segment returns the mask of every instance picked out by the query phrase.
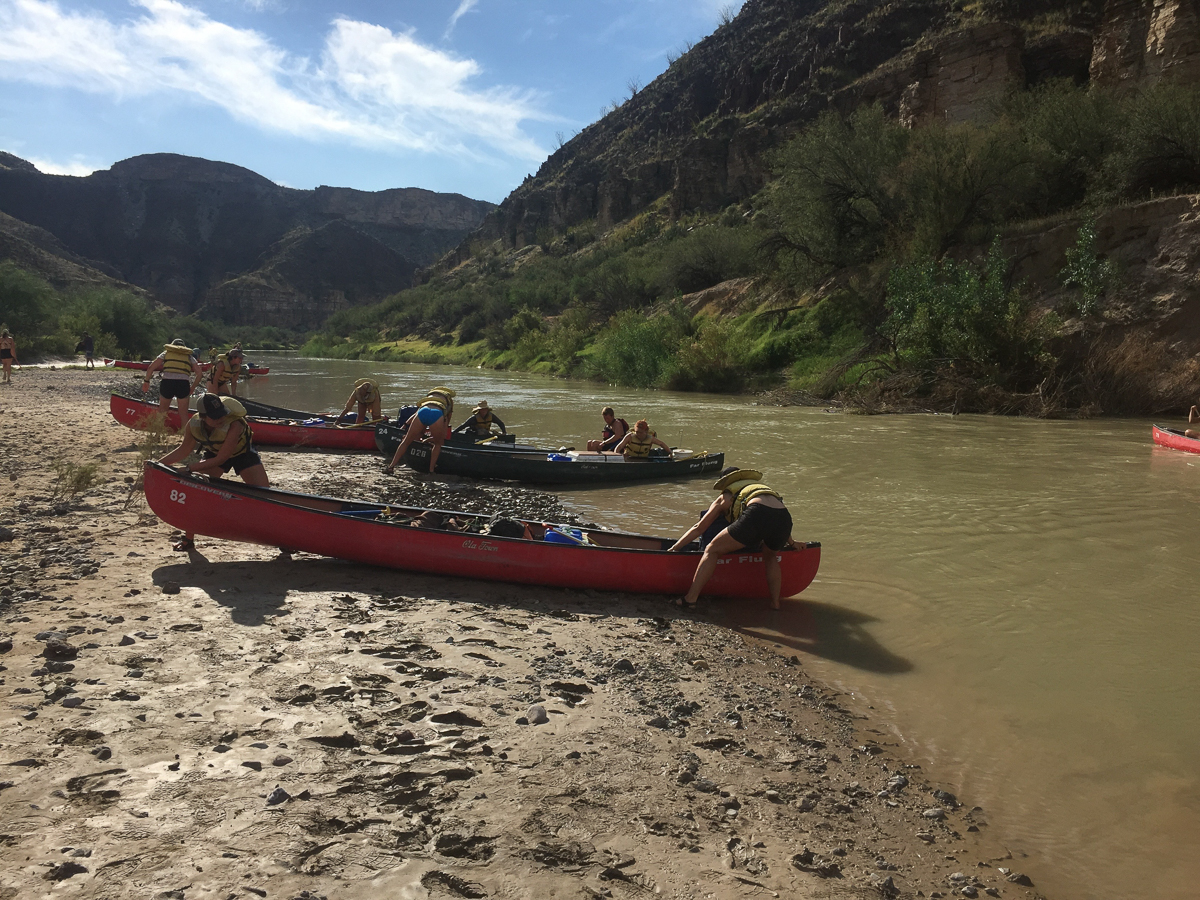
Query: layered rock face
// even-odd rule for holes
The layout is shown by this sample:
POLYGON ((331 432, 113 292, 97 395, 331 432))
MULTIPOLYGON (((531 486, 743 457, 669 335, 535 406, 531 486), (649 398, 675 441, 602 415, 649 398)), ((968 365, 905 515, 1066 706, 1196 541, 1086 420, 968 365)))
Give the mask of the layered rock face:
POLYGON ((1094 83, 1107 87, 1130 91, 1165 81, 1175 83, 1194 83, 1200 80, 1200 2, 1196 0, 1110 0, 1105 4, 1103 20, 1097 33, 1091 67, 1091 77, 1094 83))
POLYGON ((7 153, 8 162, 0 161, 0 211, 52 234, 70 253, 102 271, 148 290, 155 298, 186 314, 202 310, 234 324, 263 321, 261 284, 273 284, 271 323, 294 328, 313 327, 347 304, 372 302, 411 285, 413 271, 457 244, 494 206, 483 201, 417 189, 397 189, 374 193, 327 187, 306 191, 283 188, 243 167, 165 153, 135 157, 83 178, 45 175, 7 153), (240 295, 239 288, 249 285, 256 289, 240 295))

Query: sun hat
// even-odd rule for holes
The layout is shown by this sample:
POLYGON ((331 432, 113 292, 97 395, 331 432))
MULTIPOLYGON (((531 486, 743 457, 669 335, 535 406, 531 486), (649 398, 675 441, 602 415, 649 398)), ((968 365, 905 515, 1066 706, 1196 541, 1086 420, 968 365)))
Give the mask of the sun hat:
POLYGON ((728 467, 714 484, 713 489, 717 491, 723 491, 735 482, 748 480, 755 481, 762 479, 763 477, 762 473, 756 470, 747 469, 743 469, 736 467, 728 467))
POLYGON ((174 338, 170 343, 171 346, 185 347, 186 349, 187 346, 183 340, 179 338, 174 338))
POLYGON ((481 400, 478 405, 474 408, 473 412, 485 411, 489 410, 488 402, 485 400, 481 400))

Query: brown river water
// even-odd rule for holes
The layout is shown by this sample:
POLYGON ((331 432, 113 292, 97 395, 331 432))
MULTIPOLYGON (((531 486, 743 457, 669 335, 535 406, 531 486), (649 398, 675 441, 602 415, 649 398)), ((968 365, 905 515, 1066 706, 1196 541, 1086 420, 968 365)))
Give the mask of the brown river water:
MULTIPOLYGON (((300 409, 341 409, 356 377, 378 377, 388 410, 415 401, 433 384, 458 390, 456 424, 479 399, 486 399, 513 433, 555 446, 599 436, 601 406, 610 404, 631 423, 641 416, 672 446, 725 451, 727 463, 759 469, 784 496, 796 522, 794 537, 823 542, 822 568, 812 586, 779 614, 756 605, 710 605, 710 616, 799 655, 812 675, 843 691, 873 727, 967 802, 983 807, 993 827, 1041 891, 1054 899, 1197 898, 1200 889, 1200 456, 1153 447, 1149 420, 1038 421, 970 416, 857 416, 814 409, 757 407, 752 398, 642 391, 528 375, 459 368, 294 358, 287 354, 251 353, 273 369, 249 384, 248 397, 300 409)), ((661 535, 682 533, 713 497, 708 479, 654 485, 558 491, 569 507, 605 527, 661 535)))

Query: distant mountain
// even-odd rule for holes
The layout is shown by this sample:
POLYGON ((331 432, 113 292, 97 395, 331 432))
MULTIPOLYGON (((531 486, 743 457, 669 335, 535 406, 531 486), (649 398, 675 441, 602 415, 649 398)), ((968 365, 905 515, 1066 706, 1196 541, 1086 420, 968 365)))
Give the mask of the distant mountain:
POLYGON ((0 151, 0 237, 0 258, 16 258, 40 273, 59 268, 58 282, 93 278, 77 273, 68 278, 69 263, 143 288, 156 299, 185 314, 195 312, 234 324, 262 322, 267 314, 272 324, 296 328, 315 327, 340 308, 378 300, 411 285, 414 272, 460 242, 495 205, 461 196, 411 188, 371 192, 321 186, 315 190, 286 189, 240 166, 172 154, 154 154, 131 158, 85 177, 45 175, 25 160, 0 151))

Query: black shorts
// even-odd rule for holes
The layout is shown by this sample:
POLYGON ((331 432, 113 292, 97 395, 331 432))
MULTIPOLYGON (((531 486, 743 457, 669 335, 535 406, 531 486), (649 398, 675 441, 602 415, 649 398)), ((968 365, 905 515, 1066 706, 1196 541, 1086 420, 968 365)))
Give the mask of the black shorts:
MULTIPOLYGON (((229 458, 222 466, 222 471, 228 473, 231 468, 239 475, 245 470, 252 467, 262 465, 262 460, 252 445, 251 448, 236 456, 229 458)), ((218 455, 205 450, 204 455, 205 460, 214 459, 218 455)))
POLYGON ((182 400, 191 396, 191 384, 190 380, 180 379, 168 379, 164 378, 160 380, 159 391, 161 397, 169 399, 173 398, 182 400))
POLYGON ((0 349, 0 359, 13 359, 12 354, 10 350, 6 348, 4 349, 0 349))
POLYGON ((786 508, 771 507, 760 503, 748 505, 737 520, 728 529, 729 535, 745 547, 752 548, 764 543, 773 551, 782 550, 789 540, 793 523, 790 514, 786 508))

